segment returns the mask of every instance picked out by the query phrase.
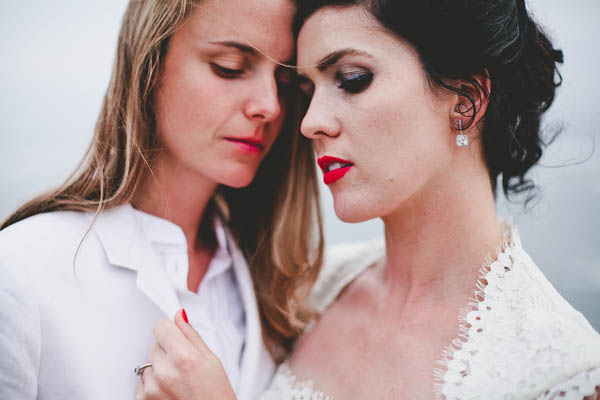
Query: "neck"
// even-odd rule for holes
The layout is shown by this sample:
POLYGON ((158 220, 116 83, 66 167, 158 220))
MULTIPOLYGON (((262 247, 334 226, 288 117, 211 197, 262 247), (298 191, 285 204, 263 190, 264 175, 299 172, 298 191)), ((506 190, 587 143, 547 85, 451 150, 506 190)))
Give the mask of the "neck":
POLYGON ((421 191, 384 218, 387 252, 387 265, 382 275, 389 294, 395 297, 402 303, 422 304, 443 302, 449 299, 462 298, 472 295, 479 272, 486 255, 500 243, 502 235, 495 211, 494 201, 486 169, 482 167, 473 165, 473 160, 466 156, 467 162, 458 169, 460 174, 450 171, 430 180, 421 191))
POLYGON ((179 226, 184 232, 190 251, 203 247, 198 238, 198 232, 208 204, 217 187, 216 183, 187 169, 183 166, 167 162, 162 156, 153 163, 151 170, 147 170, 134 197, 134 205, 137 209, 170 221, 179 226))

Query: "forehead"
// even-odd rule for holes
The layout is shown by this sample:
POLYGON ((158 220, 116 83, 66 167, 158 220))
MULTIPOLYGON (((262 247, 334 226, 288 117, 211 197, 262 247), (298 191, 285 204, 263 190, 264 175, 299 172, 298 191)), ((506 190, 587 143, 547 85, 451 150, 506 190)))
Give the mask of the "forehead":
POLYGON ((182 29, 187 29, 194 39, 205 41, 233 41, 255 47, 261 52, 279 61, 286 61, 292 58, 294 54, 294 40, 292 32, 292 24, 295 12, 295 6, 291 0, 205 0, 199 2, 191 16, 182 29))
POLYGON ((298 68, 310 68, 322 57, 340 49, 351 48, 365 51, 375 56, 382 55, 391 48, 399 46, 399 41, 383 29, 363 8, 356 6, 338 8, 326 7, 319 10, 304 23, 298 37, 298 68))

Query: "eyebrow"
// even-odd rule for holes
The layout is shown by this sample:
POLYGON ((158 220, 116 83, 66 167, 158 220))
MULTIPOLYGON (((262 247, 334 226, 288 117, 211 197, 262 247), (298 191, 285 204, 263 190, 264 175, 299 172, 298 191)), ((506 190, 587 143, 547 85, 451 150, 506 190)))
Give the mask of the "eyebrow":
POLYGON ((323 72, 333 65, 337 63, 342 58, 350 55, 359 56, 366 56, 370 58, 373 56, 361 50, 351 48, 347 48, 332 52, 321 59, 316 65, 318 70, 323 72))
POLYGON ((211 44, 234 48, 244 53, 252 55, 257 55, 257 51, 253 48, 247 45, 242 44, 234 41, 219 41, 215 42, 210 42, 211 44))
MULTIPOLYGON (((226 47, 234 48, 246 54, 253 56, 258 56, 259 52, 254 48, 250 46, 238 42, 232 41, 215 41, 210 43, 214 45, 218 45, 226 47)), ((295 62, 295 56, 293 56, 288 60, 284 61, 283 64, 289 65, 295 62)))

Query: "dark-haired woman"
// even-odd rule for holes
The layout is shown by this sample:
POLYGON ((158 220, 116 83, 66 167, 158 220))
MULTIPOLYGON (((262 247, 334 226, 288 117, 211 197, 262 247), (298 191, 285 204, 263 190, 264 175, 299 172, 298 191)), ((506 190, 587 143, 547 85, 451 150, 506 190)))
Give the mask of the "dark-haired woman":
POLYGON ((337 265, 326 267, 313 290, 311 300, 320 316, 303 336, 289 360, 281 365, 263 399, 581 399, 600 394, 600 335, 555 290, 523 249, 516 227, 497 221, 493 197, 498 179, 507 195, 530 187, 524 175, 541 158, 540 119, 552 102, 557 84, 556 64, 562 57, 530 17, 522 0, 478 1, 302 1, 299 8, 298 62, 302 90, 311 98, 300 131, 313 142, 339 218, 350 223, 381 217, 385 225, 385 246, 367 246, 360 257, 343 257, 348 249, 338 249, 337 265))
POLYGON ((312 139, 334 199, 336 213, 343 221, 354 222, 380 217, 385 222, 386 254, 367 269, 355 269, 352 262, 332 273, 341 279, 354 278, 346 287, 318 283, 313 299, 322 316, 300 342, 291 359, 281 367, 265 398, 317 398, 320 394, 338 399, 392 398, 497 399, 580 399, 600 392, 600 335, 558 294, 522 248, 517 228, 497 221, 494 204, 494 189, 499 178, 507 195, 528 187, 524 175, 541 156, 540 119, 553 100, 556 83, 555 64, 562 58, 528 14, 523 1, 413 1, 317 2, 302 2, 299 18, 298 57, 303 89, 312 98, 300 130, 312 139))

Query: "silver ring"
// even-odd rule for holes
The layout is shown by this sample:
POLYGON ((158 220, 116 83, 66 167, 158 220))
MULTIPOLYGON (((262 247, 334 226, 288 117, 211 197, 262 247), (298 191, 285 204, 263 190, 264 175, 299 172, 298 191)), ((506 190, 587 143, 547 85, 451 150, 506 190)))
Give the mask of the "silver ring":
POLYGON ((151 363, 147 363, 142 365, 141 365, 134 368, 134 373, 138 376, 142 378, 142 383, 143 381, 143 373, 144 369, 149 368, 147 367, 152 367, 152 365, 151 363))

